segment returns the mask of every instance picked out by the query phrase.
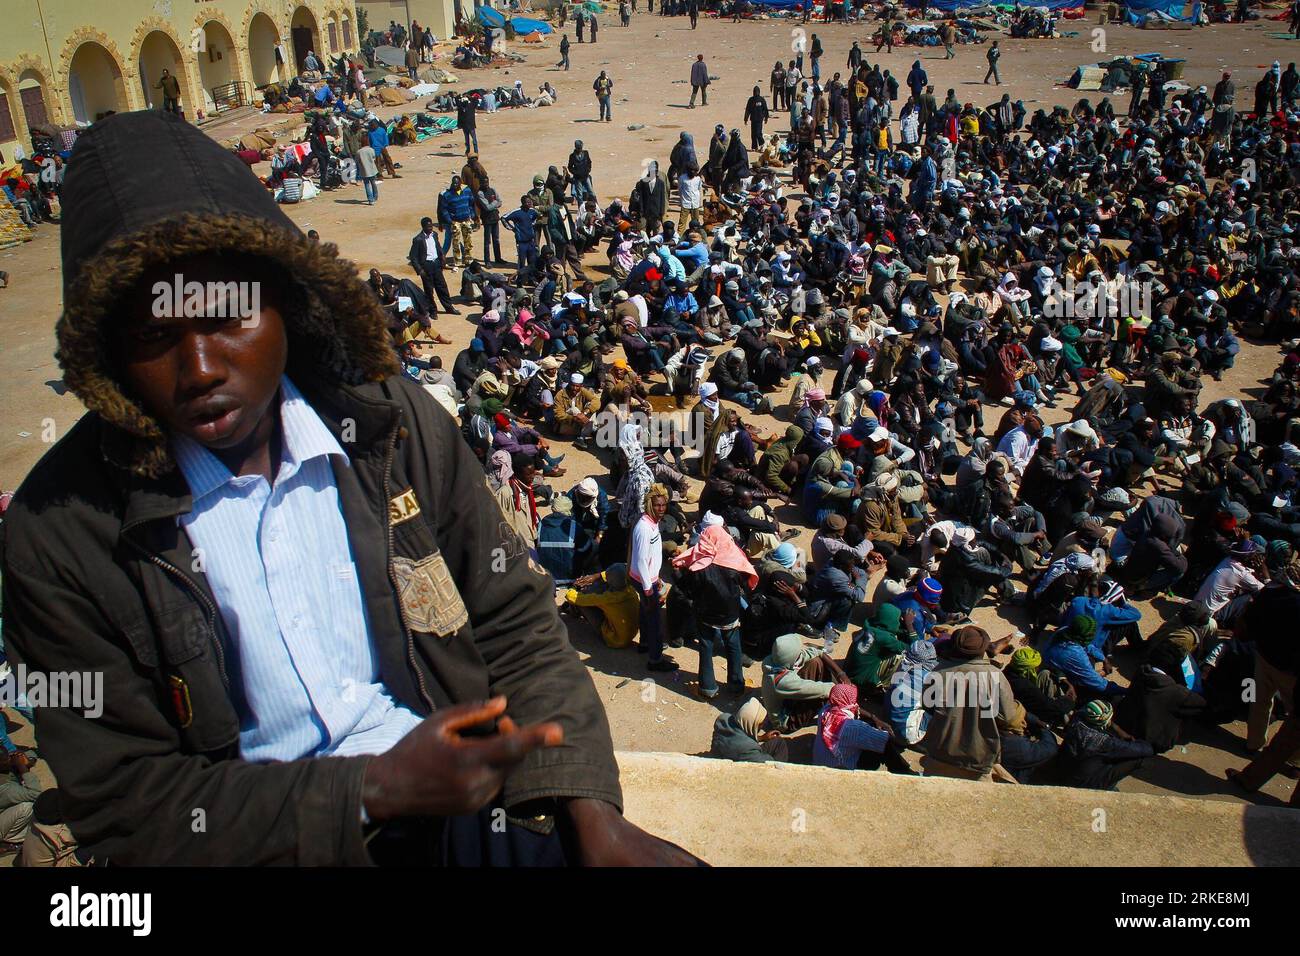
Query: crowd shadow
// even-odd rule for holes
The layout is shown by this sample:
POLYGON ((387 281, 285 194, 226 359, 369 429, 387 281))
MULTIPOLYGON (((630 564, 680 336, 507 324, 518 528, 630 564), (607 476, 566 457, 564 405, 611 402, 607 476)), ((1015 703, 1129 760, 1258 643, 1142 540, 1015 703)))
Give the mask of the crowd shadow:
MULTIPOLYGON (((696 702, 700 702, 690 689, 697 679, 698 654, 694 647, 666 648, 666 653, 682 666, 675 672, 653 672, 646 668, 647 656, 638 652, 639 635, 627 648, 611 648, 605 643, 598 630, 572 608, 562 612, 561 617, 566 627, 571 645, 585 658, 584 663, 588 668, 611 677, 621 678, 638 685, 647 678, 653 680, 658 691, 696 702)), ((732 700, 724 691, 714 705, 732 704, 732 700)), ((743 702, 744 697, 733 701, 738 705, 743 702)), ((639 685, 634 692, 641 693, 639 685)))

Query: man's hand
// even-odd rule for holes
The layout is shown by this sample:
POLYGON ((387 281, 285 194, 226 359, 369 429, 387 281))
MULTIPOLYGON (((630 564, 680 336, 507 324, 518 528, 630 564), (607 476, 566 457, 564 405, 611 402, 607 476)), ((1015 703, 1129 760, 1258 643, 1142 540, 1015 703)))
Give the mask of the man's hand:
POLYGON ((597 799, 575 798, 562 804, 578 845, 579 863, 585 866, 704 866, 702 861, 676 845, 654 836, 627 821, 612 804, 597 799))
POLYGON ((507 775, 535 749, 560 745, 564 735, 558 723, 544 723, 521 729, 505 714, 506 698, 498 697, 486 702, 456 705, 427 718, 389 751, 370 760, 363 780, 363 804, 369 817, 375 822, 406 816, 452 816, 477 812, 499 793, 507 775), (469 728, 496 722, 497 734, 478 737, 463 737, 460 732, 469 728))

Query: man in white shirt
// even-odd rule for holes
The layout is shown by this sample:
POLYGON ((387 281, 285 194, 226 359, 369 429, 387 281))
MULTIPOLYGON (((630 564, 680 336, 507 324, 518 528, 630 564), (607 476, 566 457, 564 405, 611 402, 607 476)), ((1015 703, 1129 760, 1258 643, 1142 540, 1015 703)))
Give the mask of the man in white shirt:
POLYGON ((1233 545, 1228 554, 1207 577, 1196 594, 1194 600, 1203 604, 1221 626, 1228 626, 1241 612, 1254 594, 1264 586, 1255 573, 1263 567, 1264 553, 1255 542, 1249 539, 1245 539, 1233 545))
POLYGON ((1022 476, 1026 467, 1036 452, 1039 440, 1043 434, 1042 421, 1035 416, 1028 416, 1024 422, 1007 432, 999 443, 996 451, 1008 457, 1017 476, 1022 476))
POLYGON ((667 511, 668 493, 664 486, 656 484, 647 493, 647 512, 642 514, 632 529, 629 576, 636 588, 640 603, 640 623, 641 647, 649 654, 647 670, 669 672, 678 670, 678 664, 670 658, 664 656, 661 617, 663 598, 660 575, 663 559, 662 539, 658 524, 667 511))
POLYGON ((678 176, 678 182, 681 211, 678 222, 678 232, 684 232, 692 220, 703 221, 703 179, 696 170, 688 169, 678 176))

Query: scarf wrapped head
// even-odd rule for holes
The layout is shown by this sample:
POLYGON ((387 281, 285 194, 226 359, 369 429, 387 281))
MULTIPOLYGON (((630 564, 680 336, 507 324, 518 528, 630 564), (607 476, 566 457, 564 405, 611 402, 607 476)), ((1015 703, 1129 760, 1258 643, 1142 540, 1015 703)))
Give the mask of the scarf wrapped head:
POLYGON ((858 718, 858 687, 851 683, 840 683, 833 686, 828 701, 819 716, 819 726, 818 731, 827 749, 833 752, 837 743, 842 727, 846 721, 858 718))
POLYGON ((503 450, 493 452, 489 460, 489 473, 498 488, 504 487, 514 474, 510 453, 503 450))
POLYGON ((1041 653, 1032 647, 1021 647, 1014 652, 1007 666, 1008 671, 1013 675, 1032 679, 1036 678, 1042 662, 1041 653))
POLYGON ((1055 579, 1066 573, 1081 573, 1094 570, 1096 566, 1096 562, 1090 554, 1083 552, 1074 552, 1052 563, 1034 588, 1034 595, 1042 594, 1055 579))
POLYGON ((1091 701, 1082 709, 1081 716, 1085 723, 1099 730, 1105 730, 1109 728, 1114 718, 1114 711, 1112 705, 1107 701, 1096 699, 1091 701))
POLYGON ((630 529, 636 524, 644 510, 646 496, 654 482, 654 476, 644 459, 644 451, 640 443, 638 430, 634 427, 626 427, 620 430, 619 447, 627 463, 627 467, 620 481, 616 494, 620 502, 619 521, 624 528, 630 529))
POLYGON ((797 552, 794 546, 789 542, 784 542, 771 552, 771 558, 783 567, 788 569, 793 568, 797 558, 797 552))
POLYGON ((900 670, 927 672, 933 670, 937 664, 937 654, 933 642, 927 639, 917 639, 910 644, 904 654, 900 670))
POLYGON ((1067 631, 1068 640, 1081 644, 1090 644, 1097 632, 1097 621, 1089 615, 1079 615, 1072 620, 1067 631))
POLYGON ((752 738, 757 740, 768 717, 767 712, 758 697, 752 697, 736 712, 737 721, 742 731, 752 738))
POLYGON ((710 566, 715 565, 737 571, 745 578, 750 589, 756 587, 759 577, 752 564, 723 526, 710 526, 703 530, 696 543, 673 558, 672 562, 675 568, 685 568, 691 571, 701 571, 710 566))
POLYGON ((504 402, 497 398, 487 398, 482 401, 480 405, 481 414, 486 418, 493 420, 504 410, 504 402))

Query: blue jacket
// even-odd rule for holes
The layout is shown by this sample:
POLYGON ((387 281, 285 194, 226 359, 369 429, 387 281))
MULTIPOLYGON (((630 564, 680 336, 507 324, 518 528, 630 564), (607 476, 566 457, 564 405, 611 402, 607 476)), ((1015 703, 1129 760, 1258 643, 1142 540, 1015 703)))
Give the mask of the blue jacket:
POLYGON ((1073 641, 1057 638, 1044 655, 1044 663, 1067 676, 1076 688, 1089 690, 1093 696, 1121 695, 1125 692, 1120 686, 1104 678, 1096 671, 1088 649, 1073 641))
POLYGON ((937 620, 933 612, 924 605, 916 598, 914 590, 910 590, 891 601, 904 615, 908 610, 913 610, 915 614, 913 629, 918 639, 929 637, 931 631, 937 620))
POLYGON ((376 128, 369 131, 368 136, 370 146, 378 153, 389 145, 389 138, 387 130, 385 126, 381 124, 376 128))
POLYGON ((569 584, 585 564, 594 542, 573 517, 552 513, 543 517, 539 523, 537 533, 537 549, 538 559, 558 584, 569 584))
POLYGON ((520 207, 502 218, 502 222, 511 230, 519 244, 528 244, 535 243, 536 238, 535 217, 535 211, 520 207))
POLYGON ((450 188, 441 193, 439 199, 439 220, 445 223, 449 221, 460 222, 472 219, 474 210, 474 200, 473 191, 467 186, 462 185, 460 192, 453 192, 450 188))
POLYGON ((1142 615, 1138 609, 1130 605, 1106 605, 1099 598, 1081 596, 1073 599, 1062 614, 1059 625, 1064 630, 1074 618, 1083 615, 1092 617, 1097 623, 1096 635, 1088 649, 1088 656, 1099 662, 1105 658, 1105 647, 1110 628, 1140 620, 1142 615))

